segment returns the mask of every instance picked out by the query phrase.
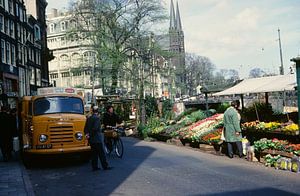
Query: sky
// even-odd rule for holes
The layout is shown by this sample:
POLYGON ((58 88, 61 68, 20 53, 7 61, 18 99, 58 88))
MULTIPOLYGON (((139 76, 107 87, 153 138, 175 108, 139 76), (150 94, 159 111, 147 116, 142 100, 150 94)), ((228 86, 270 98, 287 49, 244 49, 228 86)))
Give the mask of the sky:
MULTIPOLYGON (((250 70, 254 68, 260 68, 268 73, 272 73, 279 74, 280 58, 278 28, 280 31, 284 70, 285 74, 289 72, 289 68, 293 63, 289 60, 300 55, 300 14, 299 10, 300 6, 300 0, 204 0, 173 0, 175 5, 178 1, 182 23, 183 30, 185 35, 185 48, 187 52, 207 57, 214 63, 217 69, 234 69, 238 70, 241 78, 245 78, 249 76, 250 70)), ((68 7, 69 0, 48 0, 48 11, 52 8, 62 9, 68 7)), ((169 14, 171 0, 162 0, 169 14)), ((165 23, 164 27, 167 32, 169 23, 165 23)))

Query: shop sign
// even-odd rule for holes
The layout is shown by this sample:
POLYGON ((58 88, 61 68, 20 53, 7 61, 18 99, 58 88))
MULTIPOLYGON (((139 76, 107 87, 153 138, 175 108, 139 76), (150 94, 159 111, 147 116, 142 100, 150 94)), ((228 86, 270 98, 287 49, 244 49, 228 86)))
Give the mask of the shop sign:
POLYGON ((37 94, 40 95, 59 94, 76 94, 76 90, 75 88, 71 88, 55 87, 49 87, 47 88, 38 88, 37 90, 37 94))

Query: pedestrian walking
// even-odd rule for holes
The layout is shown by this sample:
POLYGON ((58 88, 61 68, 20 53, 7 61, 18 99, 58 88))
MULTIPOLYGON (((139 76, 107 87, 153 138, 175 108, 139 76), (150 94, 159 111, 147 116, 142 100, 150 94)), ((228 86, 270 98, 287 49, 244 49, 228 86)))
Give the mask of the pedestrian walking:
POLYGON ((241 119, 240 115, 237 109, 238 109, 240 105, 240 101, 232 101, 230 107, 225 111, 224 116, 224 132, 225 142, 227 143, 228 155, 231 158, 233 158, 233 144, 235 144, 238 150, 239 156, 240 157, 244 156, 243 155, 242 146, 241 138, 242 139, 240 123, 240 119, 241 119))
POLYGON ((98 114, 98 108, 99 107, 95 106, 92 109, 92 114, 91 116, 87 118, 84 130, 86 137, 89 141, 91 147, 92 155, 92 167, 93 171, 101 169, 98 166, 98 158, 99 158, 103 169, 106 170, 112 169, 108 165, 104 151, 103 147, 101 129, 100 124, 100 118, 98 114))
POLYGON ((11 158, 12 146, 12 131, 10 125, 10 117, 8 113, 8 109, 6 106, 2 106, 0 114, 0 146, 3 158, 3 161, 7 161, 11 158))

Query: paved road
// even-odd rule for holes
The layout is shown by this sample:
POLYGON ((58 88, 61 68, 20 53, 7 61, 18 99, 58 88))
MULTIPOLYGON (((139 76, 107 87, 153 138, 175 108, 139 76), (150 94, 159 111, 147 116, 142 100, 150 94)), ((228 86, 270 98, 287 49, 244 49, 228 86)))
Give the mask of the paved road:
POLYGON ((131 138, 123 138, 125 145, 125 153, 123 159, 119 159, 114 156, 108 157, 110 164, 114 167, 113 170, 92 172, 89 163, 81 163, 74 159, 70 159, 61 163, 54 161, 48 161, 41 167, 36 167, 28 170, 31 181, 36 195, 46 196, 47 195, 75 195, 127 195, 131 196, 138 195, 214 195, 300 195, 300 174, 284 171, 278 171, 272 168, 268 168, 256 163, 251 163, 237 158, 231 159, 224 156, 218 156, 200 152, 195 150, 166 144, 157 142, 146 142, 131 138))

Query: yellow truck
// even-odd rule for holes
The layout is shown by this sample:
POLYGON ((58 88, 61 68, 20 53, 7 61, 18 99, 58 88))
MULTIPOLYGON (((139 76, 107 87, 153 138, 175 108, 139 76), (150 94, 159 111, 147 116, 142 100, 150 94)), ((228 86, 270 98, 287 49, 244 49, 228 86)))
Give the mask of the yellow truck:
POLYGON ((50 88, 39 88, 36 96, 27 96, 23 97, 21 107, 21 118, 22 152, 24 163, 28 165, 31 160, 32 155, 62 154, 73 153, 82 155, 86 158, 90 151, 90 147, 84 133, 84 128, 86 120, 86 116, 84 114, 84 106, 82 97, 76 93, 76 89, 70 88, 48 87, 50 88))

